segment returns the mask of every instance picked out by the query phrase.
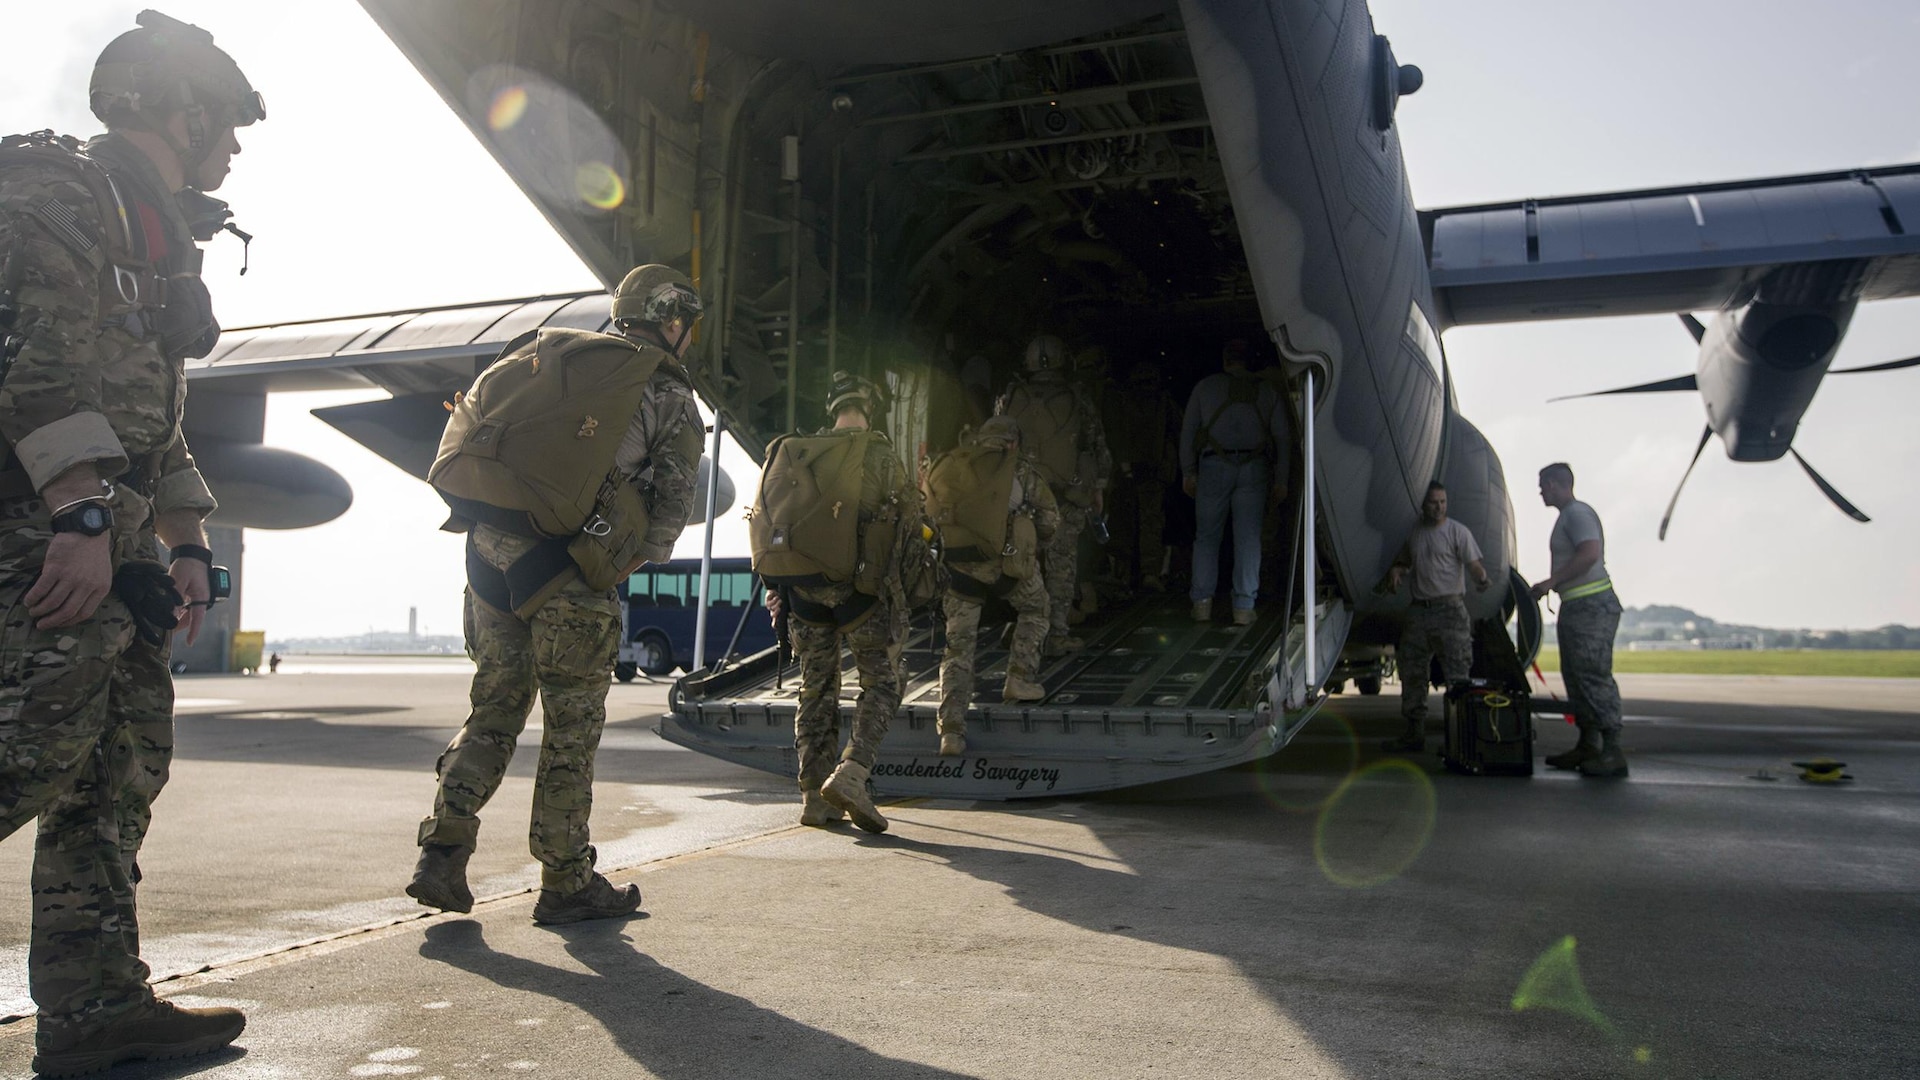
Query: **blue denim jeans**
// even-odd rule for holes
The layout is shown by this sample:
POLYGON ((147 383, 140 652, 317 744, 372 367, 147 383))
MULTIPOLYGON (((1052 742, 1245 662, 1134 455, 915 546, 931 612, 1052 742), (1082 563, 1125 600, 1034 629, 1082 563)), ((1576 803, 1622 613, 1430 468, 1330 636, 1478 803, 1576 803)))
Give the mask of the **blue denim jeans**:
POLYGON ((1234 563, 1232 579, 1232 606, 1238 610, 1252 610, 1257 597, 1261 562, 1261 532, 1270 482, 1270 466, 1263 456, 1253 455, 1244 460, 1215 455, 1200 458, 1196 491, 1197 532, 1193 550, 1191 600, 1195 602, 1211 599, 1218 587, 1219 551, 1230 511, 1234 530, 1234 563))

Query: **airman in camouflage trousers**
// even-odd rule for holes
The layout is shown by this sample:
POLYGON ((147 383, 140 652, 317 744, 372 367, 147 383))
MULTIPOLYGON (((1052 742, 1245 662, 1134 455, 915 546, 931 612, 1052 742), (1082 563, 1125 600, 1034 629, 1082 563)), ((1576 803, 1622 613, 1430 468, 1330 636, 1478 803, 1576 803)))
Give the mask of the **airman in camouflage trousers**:
POLYGON ((1453 597, 1429 602, 1416 599, 1407 612, 1405 625, 1396 647, 1396 659, 1401 687, 1401 714, 1409 732, 1422 731, 1427 718, 1431 665, 1434 655, 1439 655, 1444 680, 1450 684, 1469 678, 1472 659, 1471 619, 1462 598, 1453 597))
MULTIPOLYGON (((907 630, 904 600, 896 596, 878 601, 863 620, 849 629, 809 622, 796 615, 789 625, 801 679, 795 734, 799 785, 803 792, 819 792, 840 761, 852 762, 870 771, 901 700, 900 656, 907 630), (839 749, 842 638, 853 658, 860 688, 845 749, 839 749)), ((852 598, 852 586, 793 589, 796 600, 835 608, 852 598)))
MULTIPOLYGON (((938 725, 943 756, 963 754, 967 712, 973 698, 979 625, 986 597, 1003 590, 1016 615, 1003 693, 1003 702, 1038 701, 1045 695, 1038 682, 1042 648, 1049 630, 1049 597, 1041 576, 1037 550, 1015 538, 1025 532, 1026 541, 1048 542, 1057 535, 1061 513, 1050 489, 1030 457, 1021 456, 1015 466, 1007 520, 1007 537, 1001 557, 984 562, 952 562, 952 582, 944 599, 946 619, 938 725), (1029 534, 1019 521, 1023 516, 1033 523, 1029 534)), ((1019 450, 1019 427, 1008 416, 989 419, 974 438, 978 444, 1019 450)))
MULTIPOLYGON (((542 746, 536 776, 528 846, 542 866, 542 888, 567 895, 586 888, 594 872, 588 829, 594 762, 605 720, 605 700, 619 635, 620 615, 616 596, 589 587, 576 574, 525 621, 466 594, 470 646, 476 665, 469 718, 437 762, 438 789, 432 814, 420 824, 419 842, 473 849, 477 843, 479 813, 501 784, 538 690, 543 708, 542 746)), ((501 571, 538 542, 477 525, 470 540, 480 558, 501 571)))
MULTIPOLYGON (((543 709, 543 740, 536 772, 528 847, 542 866, 542 889, 532 915, 536 923, 553 924, 630 915, 641 903, 637 885, 614 886, 596 871, 589 830, 594 762, 605 722, 605 702, 622 626, 620 600, 609 583, 643 564, 668 558, 692 511, 701 429, 689 381, 681 366, 703 305, 685 274, 651 263, 631 270, 613 292, 611 317, 621 336, 665 353, 653 369, 609 459, 594 451, 574 460, 548 456, 542 467, 563 459, 585 492, 619 483, 644 502, 647 530, 630 551, 620 540, 617 561, 590 550, 587 562, 574 549, 580 537, 631 536, 639 517, 621 517, 621 496, 597 495, 575 537, 526 535, 512 514, 487 519, 504 501, 521 497, 506 480, 482 497, 449 497, 457 521, 468 524, 467 646, 476 663, 469 718, 436 763, 438 785, 432 814, 419 825, 420 857, 407 893, 426 906, 465 913, 474 903, 465 865, 477 844, 480 811, 499 788, 538 689, 543 709)), ((450 423, 451 451, 443 439, 442 461, 457 456, 462 446, 450 423)), ((545 424, 551 405, 516 422, 545 424)), ((598 423, 583 423, 576 441, 590 435, 598 423)), ((496 366, 518 362, 505 354, 496 366)))
POLYGON ((1582 727, 1590 726, 1604 738, 1609 732, 1617 737, 1623 727, 1620 692, 1613 676, 1613 647, 1622 611, 1617 595, 1610 589, 1598 594, 1564 601, 1556 619, 1561 672, 1571 706, 1582 727))

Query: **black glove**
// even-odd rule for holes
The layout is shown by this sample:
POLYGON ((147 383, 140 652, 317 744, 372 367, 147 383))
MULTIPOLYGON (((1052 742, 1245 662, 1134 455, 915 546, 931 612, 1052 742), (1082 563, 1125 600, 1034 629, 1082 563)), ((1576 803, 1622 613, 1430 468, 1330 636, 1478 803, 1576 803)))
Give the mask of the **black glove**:
POLYGON ((165 566, 153 561, 128 561, 116 573, 113 580, 114 592, 128 607, 140 636, 156 646, 164 644, 169 633, 180 624, 175 612, 186 603, 165 566))

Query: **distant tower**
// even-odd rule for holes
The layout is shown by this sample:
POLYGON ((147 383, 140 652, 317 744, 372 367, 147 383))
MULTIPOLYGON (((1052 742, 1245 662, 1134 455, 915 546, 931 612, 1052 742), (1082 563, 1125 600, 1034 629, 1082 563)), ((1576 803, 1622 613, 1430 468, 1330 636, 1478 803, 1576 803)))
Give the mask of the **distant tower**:
POLYGON ((409 607, 409 625, 408 634, 409 638, 414 638, 418 636, 417 622, 418 614, 417 607, 409 607))

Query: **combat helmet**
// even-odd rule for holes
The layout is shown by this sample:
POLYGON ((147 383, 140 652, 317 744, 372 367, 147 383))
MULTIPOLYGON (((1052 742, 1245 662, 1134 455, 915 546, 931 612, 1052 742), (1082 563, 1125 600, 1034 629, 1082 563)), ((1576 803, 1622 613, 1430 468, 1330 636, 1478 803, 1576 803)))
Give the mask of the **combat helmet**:
POLYGON ((683 320, 682 340, 670 343, 672 352, 678 355, 681 345, 703 313, 704 304, 689 278, 674 268, 661 264, 646 264, 630 270, 613 292, 611 310, 612 321, 622 333, 648 325, 656 329, 678 319, 683 320))
POLYGON ((1049 334, 1035 336, 1028 344, 1025 353, 1025 367, 1030 372, 1065 372, 1069 360, 1066 345, 1060 337, 1049 334))
POLYGON ((213 137, 223 129, 247 126, 265 118, 264 101, 228 53, 216 46, 210 32, 149 8, 135 17, 138 28, 119 35, 104 48, 92 71, 89 92, 90 109, 103 123, 151 131, 166 137, 184 163, 196 165, 212 151, 213 137), (181 147, 165 127, 166 118, 179 109, 187 112, 188 144, 181 147))
POLYGON ((883 408, 884 395, 879 387, 868 379, 843 371, 834 371, 826 406, 827 416, 832 419, 845 404, 859 402, 871 422, 883 408))

